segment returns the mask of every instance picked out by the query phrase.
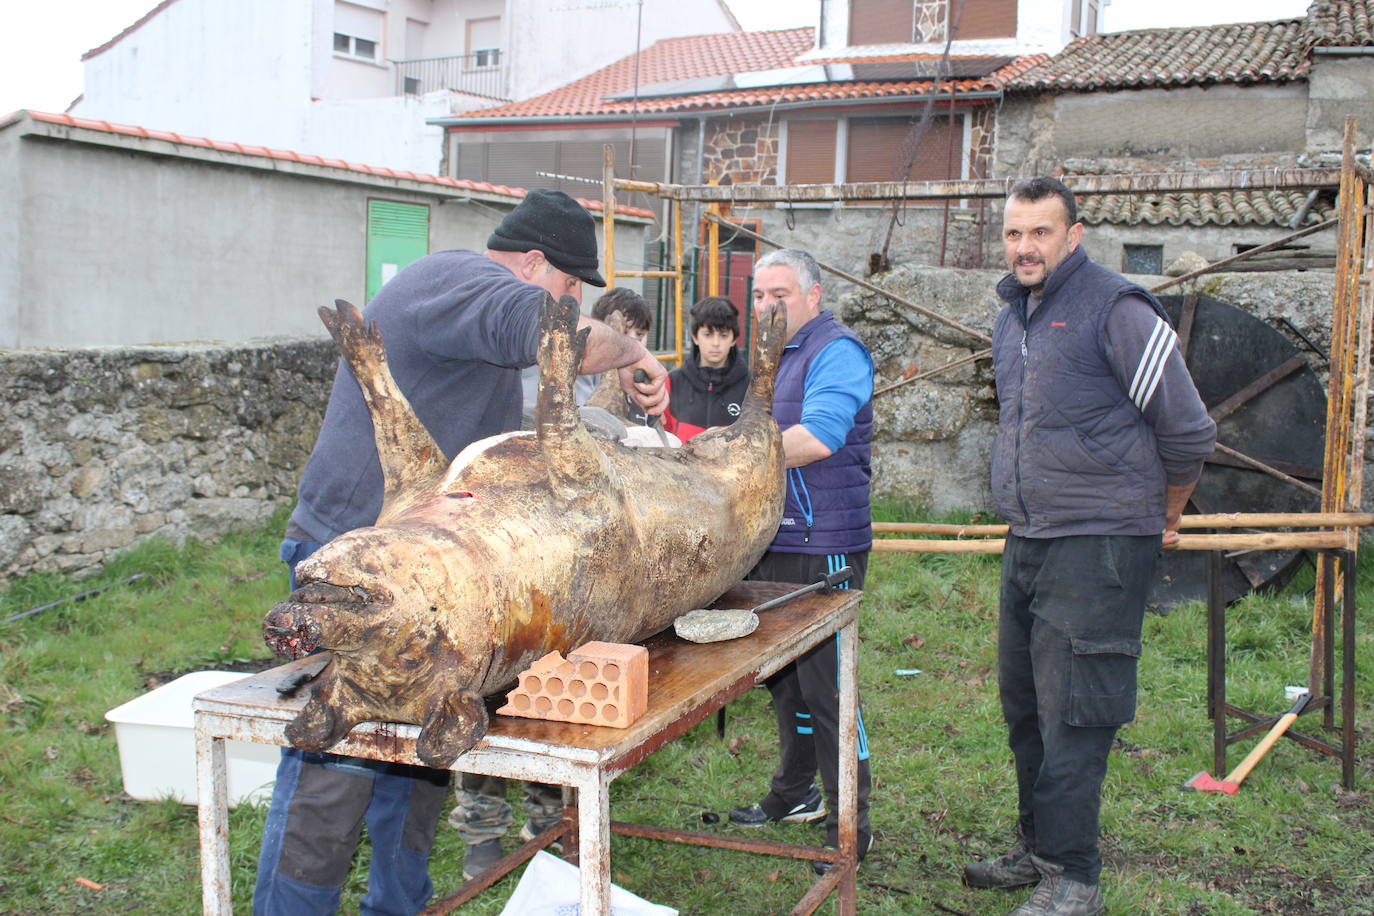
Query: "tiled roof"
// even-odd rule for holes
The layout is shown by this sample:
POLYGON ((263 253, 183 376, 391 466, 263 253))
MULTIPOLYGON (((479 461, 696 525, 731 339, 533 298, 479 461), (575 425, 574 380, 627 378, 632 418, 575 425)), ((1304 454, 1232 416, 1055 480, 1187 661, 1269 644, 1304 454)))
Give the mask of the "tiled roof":
MULTIPOLYGON (((1279 189, 1275 190, 1237 190, 1187 193, 1173 192, 1134 195, 1116 194, 1080 195, 1077 200, 1080 218, 1087 224, 1198 226, 1255 226, 1288 227, 1310 192, 1304 189, 1279 189)), ((1139 174, 1152 172, 1205 170, 1206 165, 1193 162, 1154 163, 1075 159, 1064 162, 1064 176, 1070 183, 1073 175, 1139 174)), ((1302 225, 1317 224, 1335 215, 1333 194, 1322 194, 1308 211, 1302 225)), ((1226 168, 1252 167, 1261 168, 1295 163, 1262 162, 1226 163, 1226 168)), ((1209 163, 1214 170, 1222 163, 1209 163)))
POLYGON ((1305 21, 1297 19, 1271 22, 1245 23, 1193 28, 1139 30, 1078 38, 1043 64, 1009 83, 1008 89, 1061 90, 1086 90, 1185 86, 1218 83, 1279 82, 1305 78, 1309 67, 1305 21))
POLYGON ((1371 9, 1371 0, 1316 0, 1308 10, 1307 23, 1311 43, 1316 46, 1368 46, 1374 43, 1374 13, 1371 9))
MULTIPOLYGON (((469 180, 349 162, 339 159, 226 141, 220 141, 98 120, 75 117, 67 114, 22 110, 0 118, 0 129, 26 115, 33 120, 67 126, 168 142, 175 144, 343 170, 387 178, 402 179, 518 199, 527 195, 526 189, 469 180)), ((640 208, 618 205, 616 213, 653 219, 654 212, 640 208)), ((586 209, 600 211, 605 207, 600 200, 578 198, 586 209)))
MULTIPOLYGON (((834 101, 906 97, 930 93, 933 83, 930 79, 869 79, 800 83, 645 96, 637 100, 625 96, 635 85, 635 59, 633 54, 590 75, 540 96, 493 108, 482 109, 456 115, 465 122, 519 118, 548 118, 614 116, 734 109, 810 101, 834 101)), ((723 75, 783 69, 792 66, 796 57, 813 46, 810 28, 770 32, 728 33, 661 40, 642 52, 639 63, 639 83, 641 87, 723 75)), ((996 91, 1003 81, 1046 59, 1039 55, 1012 61, 991 74, 940 82, 941 92, 996 91)), ((939 55, 909 56, 905 60, 938 60, 939 55)), ((902 58, 884 57, 882 63, 900 62, 902 58)), ((978 60, 1001 62, 981 55, 978 60)), ((868 58, 847 63, 869 63, 868 58)))

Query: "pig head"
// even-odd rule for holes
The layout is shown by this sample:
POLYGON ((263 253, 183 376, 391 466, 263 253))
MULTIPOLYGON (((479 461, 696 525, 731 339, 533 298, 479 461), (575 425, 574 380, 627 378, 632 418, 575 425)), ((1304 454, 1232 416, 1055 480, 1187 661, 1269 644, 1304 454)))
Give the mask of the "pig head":
POLYGON ((524 669, 549 651, 567 652, 590 640, 631 643, 668 626, 679 614, 710 602, 748 571, 766 549, 780 522, 784 483, 781 435, 771 416, 773 383, 785 336, 785 315, 775 307, 760 321, 753 356, 754 378, 736 424, 696 436, 681 449, 633 448, 592 436, 580 422, 572 390, 588 332, 577 332, 578 304, 566 295, 559 303, 545 297, 539 328, 540 387, 534 432, 512 432, 476 442, 448 461, 391 378, 379 332, 348 302, 320 312, 363 392, 371 413, 386 493, 376 525, 344 533, 297 566, 298 589, 268 614, 263 628, 270 647, 294 658, 322 648, 333 653, 307 704, 286 730, 290 742, 307 750, 331 747, 363 720, 420 724, 416 753, 428 765, 445 768, 483 736, 488 725, 484 698, 508 687, 524 669))

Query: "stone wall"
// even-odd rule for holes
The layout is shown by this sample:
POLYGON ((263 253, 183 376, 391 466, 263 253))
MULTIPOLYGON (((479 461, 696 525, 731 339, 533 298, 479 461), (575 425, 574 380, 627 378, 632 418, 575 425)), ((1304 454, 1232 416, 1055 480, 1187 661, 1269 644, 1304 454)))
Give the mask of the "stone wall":
POLYGON ((0 428, 0 582, 33 571, 94 573, 113 552, 149 537, 164 537, 180 543, 188 537, 209 538, 257 524, 294 499, 297 480, 317 434, 337 358, 331 341, 275 340, 233 346, 203 345, 67 350, 27 350, 0 352, 0 388, 6 392, 7 420, 0 428))
POLYGON ((708 166, 706 180, 715 180, 721 184, 777 184, 778 169, 780 123, 770 118, 761 120, 720 120, 708 122, 702 159, 708 166))
MULTIPOLYGON (((874 492, 942 512, 961 509, 989 509, 988 462, 997 413, 990 361, 985 360, 875 395, 874 492)), ((872 352, 878 376, 874 390, 901 378, 980 351, 986 345, 899 306, 878 294, 852 289, 838 300, 837 313, 862 337, 872 352)), ((1310 347, 1277 320, 1284 318, 1325 353, 1330 349, 1330 313, 1334 279, 1331 271, 1217 274, 1168 290, 1166 294, 1198 292, 1247 310, 1288 335, 1301 352, 1311 355, 1310 347)), ((992 289, 1003 272, 932 268, 906 264, 875 280, 880 286, 989 335, 1000 304, 992 289)), ((1308 359, 1324 388, 1327 383, 1323 358, 1308 359)), ((1157 277, 1134 277, 1147 288, 1162 281, 1157 277)), ((1366 462, 1365 478, 1374 480, 1374 469, 1366 462)), ((1365 510, 1374 505, 1366 487, 1365 510)))

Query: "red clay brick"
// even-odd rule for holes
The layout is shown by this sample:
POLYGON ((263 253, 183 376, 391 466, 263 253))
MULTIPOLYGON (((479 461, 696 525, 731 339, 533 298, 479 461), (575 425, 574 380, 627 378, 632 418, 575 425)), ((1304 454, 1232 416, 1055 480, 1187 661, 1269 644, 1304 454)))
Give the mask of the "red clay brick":
POLYGON ((564 659, 559 652, 548 653, 520 675, 516 687, 508 693, 507 703, 497 710, 498 714, 624 728, 634 723, 647 708, 647 651, 642 646, 589 641, 564 659))

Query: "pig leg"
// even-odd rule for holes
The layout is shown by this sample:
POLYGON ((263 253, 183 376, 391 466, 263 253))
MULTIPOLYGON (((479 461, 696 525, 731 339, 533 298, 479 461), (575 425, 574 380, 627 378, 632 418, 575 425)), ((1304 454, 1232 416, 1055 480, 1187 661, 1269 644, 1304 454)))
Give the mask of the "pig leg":
POLYGON ((487 731, 488 719, 485 704, 481 696, 468 688, 442 694, 427 713, 416 744, 416 755, 429 766, 447 769, 458 756, 468 751, 487 731))
POLYGON ((540 385, 536 407, 536 432, 540 449, 544 456, 551 488, 563 500, 572 500, 589 493, 604 493, 609 487, 610 468, 604 454, 581 421, 574 396, 574 381, 585 350, 589 329, 579 332, 577 326, 580 310, 575 299, 564 295, 558 303, 546 294, 540 316, 538 350, 540 385))
POLYGON ((342 684, 334 671, 328 670, 317 681, 310 700, 298 715, 285 729, 286 736, 293 746, 307 750, 324 750, 341 741, 355 725, 364 720, 360 717, 344 715, 344 710, 358 710, 363 700, 342 684))
MULTIPOLYGON (((344 300, 336 300, 337 312, 321 306, 317 313, 333 337, 358 383, 371 416, 377 450, 383 474, 385 500, 377 524, 398 514, 420 494, 414 492, 417 486, 446 471, 449 461, 418 417, 390 374, 381 335, 374 323, 366 323, 358 309, 344 300)), ((424 497, 433 495, 426 491, 424 497)))

